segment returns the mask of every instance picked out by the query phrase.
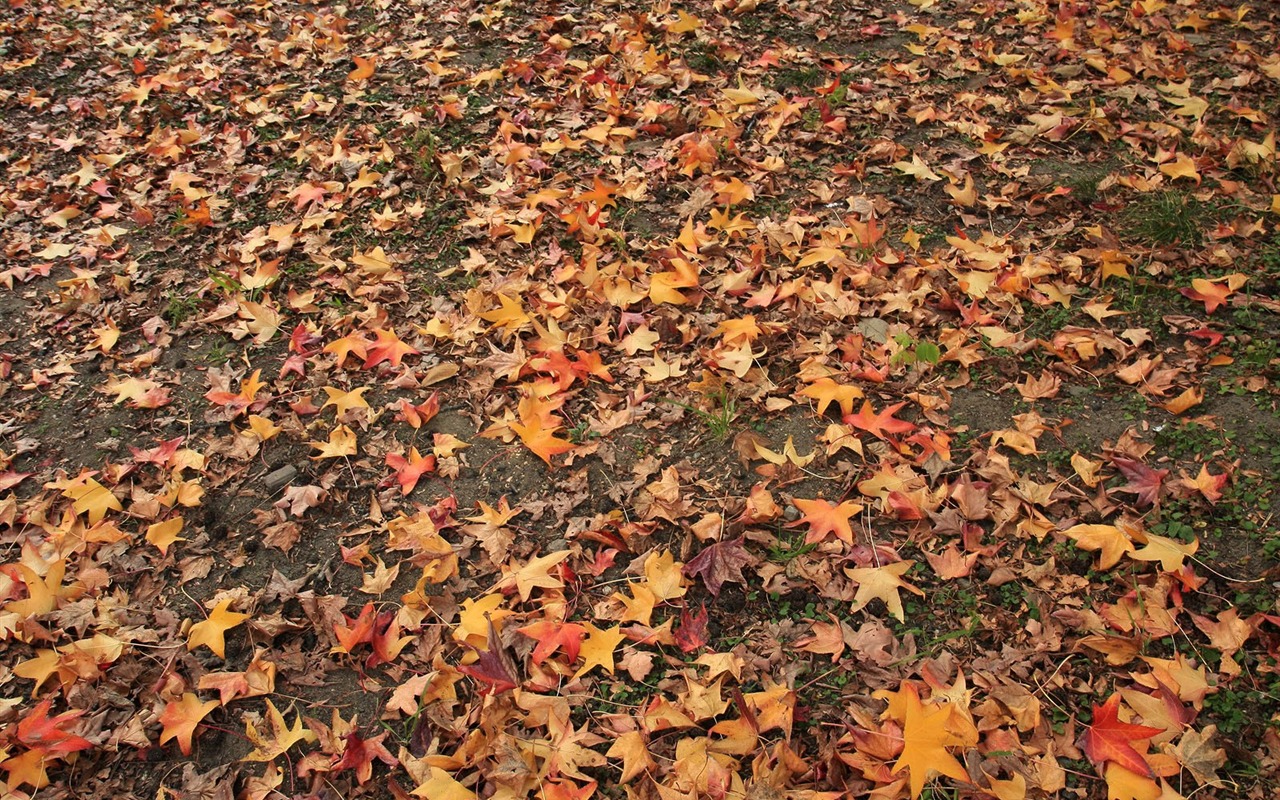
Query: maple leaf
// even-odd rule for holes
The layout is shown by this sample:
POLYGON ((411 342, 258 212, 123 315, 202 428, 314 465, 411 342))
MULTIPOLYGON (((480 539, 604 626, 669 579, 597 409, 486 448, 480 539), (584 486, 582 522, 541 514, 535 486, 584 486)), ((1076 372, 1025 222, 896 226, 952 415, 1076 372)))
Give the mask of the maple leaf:
POLYGON ((477 795, 451 776, 448 772, 437 766, 428 766, 428 773, 429 777, 409 794, 431 800, 477 800, 477 795))
POLYGON ((840 384, 828 377, 824 377, 808 385, 796 394, 813 399, 818 401, 817 413, 821 415, 832 402, 837 403, 843 415, 849 415, 853 413, 853 403, 855 399, 863 398, 863 392, 856 387, 840 384))
POLYGON ((348 769, 355 771, 358 784, 362 785, 368 782, 372 777, 373 762, 375 758, 391 768, 400 764, 399 760, 386 749, 383 742, 390 732, 385 730, 381 733, 366 739, 357 732, 352 732, 345 737, 343 753, 334 763, 333 770, 337 771, 348 769))
POLYGON ((255 370, 252 375, 241 382, 240 392, 234 393, 217 390, 211 390, 204 395, 209 401, 232 410, 238 416, 246 411, 255 401, 257 392, 266 385, 260 378, 261 370, 255 370))
POLYGON ((538 642, 531 655, 534 665, 539 665, 557 650, 562 650, 569 663, 576 662, 582 640, 587 634, 586 628, 576 623, 563 622, 547 619, 543 619, 516 629, 520 633, 538 642))
POLYGON ((409 425, 416 430, 439 414, 439 392, 433 392, 422 404, 416 405, 402 399, 399 407, 400 413, 409 425))
POLYGON ((512 690, 519 686, 518 670, 501 642, 496 628, 491 617, 486 616, 487 628, 486 649, 475 649, 476 659, 474 663, 458 666, 459 672, 469 675, 485 684, 483 692, 497 694, 512 690))
POLYGON ((359 644, 371 642, 376 620, 376 615, 373 603, 369 602, 365 604, 356 618, 352 618, 343 614, 344 624, 339 623, 334 625, 334 634, 340 644, 334 647, 333 652, 351 653, 359 644))
POLYGON ((73 509, 78 514, 85 514, 90 525, 95 525, 103 519, 107 511, 122 511, 123 507, 119 500, 104 486, 95 480, 90 472, 86 472, 74 479, 55 481, 47 487, 59 489, 64 497, 73 501, 73 509))
POLYGON ((965 783, 970 783, 967 771, 945 747, 962 744, 961 738, 950 732, 947 725, 952 709, 945 704, 925 710, 914 683, 904 683, 891 704, 900 704, 903 725, 901 754, 890 771, 897 774, 904 768, 908 769, 911 798, 919 797, 930 774, 939 773, 965 783))
POLYGON ((225 632, 243 623, 250 616, 247 614, 229 611, 232 599, 226 598, 219 602, 205 620, 192 625, 188 633, 187 646, 188 651, 192 651, 203 644, 221 658, 225 657, 225 632))
POLYGON ((574 674, 573 680, 577 680, 597 666, 601 667, 612 675, 614 671, 614 662, 613 653, 617 646, 625 637, 618 626, 605 630, 600 629, 587 622, 586 627, 588 634, 586 640, 582 643, 580 652, 585 661, 574 674))
POLYGON ((346 335, 329 343, 323 348, 322 352, 337 355, 336 366, 341 368, 348 355, 352 355, 362 359, 367 357, 370 344, 363 332, 358 331, 346 335))
POLYGON ((700 604, 697 612, 691 614, 688 607, 681 608, 680 625, 674 636, 676 643, 684 653, 691 653, 702 647, 707 643, 708 637, 707 627, 708 621, 708 613, 705 605, 700 604))
POLYGON ((809 527, 805 540, 806 544, 822 542, 830 534, 834 533, 836 537, 850 545, 855 544, 855 538, 848 519, 864 510, 864 505, 851 501, 843 501, 837 506, 823 499, 809 500, 795 497, 793 504, 803 513, 802 517, 789 525, 790 528, 806 523, 809 527))
POLYGON ((900 622, 904 622, 904 611, 898 589, 905 589, 919 596, 924 596, 924 591, 902 580, 901 576, 911 569, 915 562, 908 560, 878 567, 858 568, 845 568, 845 573, 858 584, 851 612, 857 611, 863 608, 873 599, 879 599, 883 601, 892 615, 900 622))
POLYGON ((28 747, 40 750, 44 755, 60 756, 88 749, 93 746, 88 740, 65 729, 69 725, 79 719, 85 712, 81 710, 72 710, 50 717, 48 713, 52 706, 52 700, 47 698, 36 705, 16 725, 14 735, 17 740, 28 747))
POLYGON ((1108 763, 1104 768, 1108 800, 1159 800, 1163 793, 1159 784, 1150 777, 1132 771, 1116 763, 1108 763))
POLYGON ((145 536, 146 540, 158 548, 162 555, 167 555, 167 549, 177 541, 186 541, 183 537, 179 536, 184 524, 182 516, 176 516, 163 522, 154 523, 148 526, 145 536))
POLYGON ((550 466, 552 456, 573 450, 575 446, 571 441, 556 438, 554 434, 561 428, 549 405, 531 394, 521 399, 518 409, 521 422, 509 422, 508 426, 519 436, 526 447, 550 466))
POLYGON ((358 452, 358 444, 355 433, 346 424, 340 424, 331 431, 327 442, 311 441, 310 445, 314 448, 319 450, 320 454, 310 457, 314 460, 330 458, 339 458, 354 455, 358 452))
POLYGON ((1217 771, 1225 765, 1227 758, 1225 749, 1212 747, 1212 741, 1217 733, 1217 725, 1208 725, 1202 731, 1186 730, 1176 748, 1166 747, 1184 768, 1189 771, 1200 785, 1225 789, 1226 783, 1216 775, 1217 771))
POLYGON ((1100 551, 1098 568, 1103 570, 1108 569, 1115 565, 1123 554, 1133 552, 1135 548, 1131 538, 1125 531, 1113 525, 1097 524, 1078 524, 1061 532, 1067 537, 1073 539, 1080 548, 1092 551, 1100 551))
MULTIPOLYGON (((38 790, 50 784, 45 767, 49 757, 42 749, 36 748, 6 759, 0 763, 0 768, 8 771, 7 789, 16 790, 25 785, 29 785, 38 790)), ((18 795, 15 791, 14 796, 21 797, 26 795, 18 795)))
POLYGON ((731 582, 746 585, 746 580, 742 573, 743 568, 755 566, 759 560, 745 549, 745 537, 740 536, 734 539, 721 541, 704 548, 700 553, 683 566, 684 574, 690 577, 697 576, 701 578, 707 589, 714 596, 718 596, 724 583, 731 582))
POLYGON ((219 702, 215 700, 202 702, 195 693, 187 692, 182 695, 181 699, 169 701, 158 720, 164 725, 158 743, 162 745, 172 739, 177 739, 179 747, 183 755, 189 756, 193 750, 192 738, 199 723, 215 708, 219 707, 219 702))
POLYGON ((1208 471, 1207 465, 1202 464, 1200 472, 1194 479, 1187 477, 1184 472, 1180 482, 1182 486, 1194 491, 1199 491, 1204 498, 1212 505, 1216 505, 1217 501, 1222 498, 1224 489, 1230 477, 1228 473, 1214 475, 1208 471))
POLYGON ((513 571, 507 563, 503 565, 504 576, 494 588, 504 590, 515 587, 522 601, 528 601, 534 588, 558 590, 563 588, 564 584, 560 578, 551 574, 551 569, 570 556, 571 550, 563 550, 531 559, 513 571))
POLYGON ((650 755, 644 734, 637 730, 630 730, 617 737, 606 753, 608 758, 620 758, 624 761, 620 779, 621 783, 627 783, 643 772, 647 772, 655 767, 656 763, 650 755))
POLYGON ((1113 693, 1101 706, 1094 704, 1092 720, 1080 737, 1078 744, 1093 764, 1101 770, 1106 763, 1116 764, 1136 774, 1149 777, 1154 775, 1149 763, 1133 746, 1134 742, 1148 739, 1161 733, 1163 729, 1121 722, 1118 717, 1121 698, 1120 693, 1113 693))
POLYGON ((1113 455, 1110 460, 1121 472, 1128 479, 1128 483, 1119 490, 1136 494, 1139 506, 1152 506, 1158 502, 1163 480, 1169 473, 1168 469, 1155 470, 1136 460, 1113 455))
POLYGON ((411 447, 407 457, 397 453, 388 453, 385 457, 385 464, 396 471, 395 479, 400 485, 403 496, 411 493, 423 475, 435 472, 437 461, 435 455, 422 456, 416 447, 411 447))
POLYGON ((372 388, 366 386, 355 389, 349 392, 330 386, 326 386, 322 388, 328 396, 327 401, 322 405, 321 409, 331 406, 335 407, 338 419, 342 417, 348 410, 355 408, 369 409, 369 405, 362 395, 372 388))
POLYGON ((649 589, 658 601, 665 602, 681 597, 686 593, 685 583, 681 570, 682 564, 675 562, 674 557, 668 549, 661 552, 653 552, 646 558, 643 567, 649 589))
POLYGON ((1163 570, 1170 573, 1175 573, 1182 569, 1184 559, 1194 554, 1198 549, 1198 539, 1185 544, 1174 539, 1154 534, 1145 534, 1146 542, 1143 548, 1129 554, 1132 559, 1142 561, 1159 561, 1163 570))
POLYGON ((892 415, 905 406, 905 403, 897 403, 887 407, 878 414, 873 414, 870 402, 865 400, 858 414, 846 414, 843 418, 843 423, 865 431, 877 438, 889 440, 888 434, 907 433, 915 430, 916 425, 896 418, 892 415))
POLYGON ((1212 280, 1200 278, 1193 278, 1191 288, 1183 288, 1179 290, 1182 294, 1190 299, 1203 302, 1205 306, 1206 313, 1211 314, 1228 300, 1226 299, 1244 285, 1248 279, 1242 273, 1234 273, 1231 275, 1212 280))
POLYGON ((251 719, 246 719, 246 737, 255 748, 241 760, 254 762, 261 761, 272 761, 300 742, 313 743, 318 740, 317 734, 304 726, 301 713, 297 711, 292 727, 288 724, 283 715, 270 700, 266 700, 266 721, 269 733, 265 734, 257 728, 251 719))
POLYGON ((377 63, 377 59, 372 56, 367 57, 357 56, 351 58, 357 67, 349 73, 346 79, 347 82, 362 82, 367 80, 374 75, 377 63))
POLYGON ((404 356, 421 354, 418 350, 400 340, 393 330, 378 328, 373 331, 377 340, 367 345, 367 354, 362 368, 366 370, 384 362, 389 362, 392 367, 399 367, 404 356))
POLYGON ((533 321, 525 312, 518 299, 499 293, 497 296, 501 306, 495 310, 478 314, 479 318, 491 323, 495 327, 512 333, 533 321))

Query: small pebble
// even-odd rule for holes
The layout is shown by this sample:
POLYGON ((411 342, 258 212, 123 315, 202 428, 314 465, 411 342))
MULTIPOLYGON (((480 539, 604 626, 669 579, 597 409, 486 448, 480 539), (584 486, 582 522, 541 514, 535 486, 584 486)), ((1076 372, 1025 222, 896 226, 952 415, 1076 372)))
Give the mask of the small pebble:
POLYGON ((264 479, 265 486, 269 491, 274 492, 287 485, 298 475, 298 471, 295 466, 290 464, 281 467, 266 475, 264 479))
POLYGON ((562 538, 556 538, 548 542, 546 548, 548 552, 557 552, 567 550, 569 545, 566 539, 562 538))
POLYGON ((801 515, 800 510, 793 505, 789 504, 785 506, 783 514, 784 518, 789 522, 793 522, 799 519, 801 515))

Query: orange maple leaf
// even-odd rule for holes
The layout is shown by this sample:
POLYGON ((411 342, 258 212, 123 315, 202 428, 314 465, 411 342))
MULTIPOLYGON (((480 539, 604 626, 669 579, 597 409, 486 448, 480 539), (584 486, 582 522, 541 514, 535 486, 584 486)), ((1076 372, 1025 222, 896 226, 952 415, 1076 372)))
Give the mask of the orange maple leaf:
POLYGON ((347 77, 347 82, 359 82, 367 80, 373 76, 375 72, 377 61, 375 57, 369 57, 353 56, 353 60, 356 65, 356 69, 352 70, 347 77))
POLYGON ((822 499, 810 500, 795 498, 792 503, 805 515, 789 525, 792 527, 808 523, 809 528, 806 538, 806 545, 823 541, 832 532, 841 540, 851 545, 856 541, 849 522, 850 518, 864 509, 864 505, 851 501, 843 501, 838 506, 822 499))
POLYGON ((874 414, 869 401, 865 400, 858 414, 846 414, 843 419, 844 423, 865 431, 878 438, 888 440, 889 434, 908 433, 914 430, 916 426, 912 423, 898 419, 893 416, 897 411, 904 407, 906 403, 897 403, 887 407, 878 414, 874 414))
POLYGON ((919 798, 929 774, 936 772, 965 783, 970 783, 968 773, 946 747, 961 744, 961 739, 947 729, 947 722, 951 715, 950 705, 935 706, 926 710, 913 683, 904 683, 896 699, 903 703, 903 748, 899 758, 891 768, 895 774, 905 767, 909 770, 909 784, 912 798, 919 798))
POLYGON ((234 393, 212 390, 205 394, 205 398, 218 405, 222 405, 235 411, 237 416, 254 404, 256 393, 267 384, 259 380, 261 371, 256 369, 251 376, 241 382, 240 392, 234 393))
POLYGON ((341 367, 348 355, 352 354, 359 358, 367 358, 369 342, 362 332, 353 332, 331 342, 324 347, 322 352, 335 354, 337 357, 336 366, 341 367))
POLYGON ((532 659, 535 665, 539 665, 557 650, 562 650, 569 663, 573 663, 578 657, 582 641, 587 634, 587 629, 580 624, 543 619, 516 629, 520 633, 538 642, 532 653, 532 659))
POLYGON ((434 455, 422 456, 416 447, 412 447, 407 457, 397 453, 390 453, 386 455, 385 460, 386 465, 397 471, 393 478, 400 484, 403 495, 407 495, 413 491, 422 476, 435 471, 437 465, 437 461, 434 455))
POLYGON ((162 745, 176 737, 181 753, 188 756, 192 753, 192 739, 197 726, 213 709, 219 707, 219 702, 215 700, 202 702, 195 693, 185 692, 180 700, 169 701, 159 719, 164 726, 158 742, 162 745))
POLYGON ((840 384, 829 378, 821 378, 797 392, 798 395, 818 400, 817 414, 821 415, 831 403, 836 402, 845 416, 853 413, 853 400, 863 397, 863 392, 856 387, 840 384))
POLYGON ((517 410, 522 422, 511 422, 507 425, 518 435, 526 446, 548 464, 552 464, 551 457, 574 449, 575 445, 567 440, 556 438, 554 434, 562 427, 552 412, 553 405, 531 394, 521 399, 517 410))
POLYGON ((1189 299, 1204 302, 1206 313, 1212 314, 1215 310, 1226 302, 1227 298, 1247 282, 1247 277, 1240 273, 1233 274, 1212 280, 1199 278, 1193 279, 1191 288, 1183 288, 1179 291, 1189 299))
POLYGON ((400 340, 393 330, 379 329, 373 331, 376 337, 376 341, 368 345, 367 356, 361 368, 367 369, 387 361, 394 367, 399 367, 404 356, 420 354, 418 350, 400 340))

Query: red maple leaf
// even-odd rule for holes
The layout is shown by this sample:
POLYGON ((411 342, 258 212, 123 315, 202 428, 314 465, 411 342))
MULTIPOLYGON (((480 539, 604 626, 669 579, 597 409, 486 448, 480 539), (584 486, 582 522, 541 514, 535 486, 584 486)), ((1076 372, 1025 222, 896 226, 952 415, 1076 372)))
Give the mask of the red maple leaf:
POLYGON ((1078 743, 1095 767, 1101 770, 1106 762, 1113 762, 1137 774, 1154 778, 1154 773, 1145 758, 1131 746, 1133 742, 1150 738, 1162 732, 1163 729, 1121 722, 1117 717, 1121 695, 1115 692, 1102 706, 1093 705, 1093 723, 1087 726, 1078 743))
POLYGON ((387 480, 388 485, 393 481, 400 484, 404 496, 412 492, 423 475, 435 472, 437 461, 434 455, 422 456, 416 447, 412 447, 407 457, 397 453, 388 453, 385 457, 385 464, 396 471, 395 475, 387 480))
POLYGON ((757 564, 757 558, 744 549, 744 537, 733 539, 716 543, 705 548, 695 557, 685 564, 683 571, 685 575, 691 578, 696 575, 701 577, 708 590, 714 596, 718 596, 724 582, 746 583, 742 573, 743 568, 757 564))
POLYGON ((406 423, 416 430, 436 416, 439 412, 439 392, 433 392, 422 404, 415 405, 404 399, 400 399, 400 414, 406 423))
POLYGON ((519 684, 518 670, 500 640, 497 630, 490 619, 488 625, 487 650, 476 650, 478 657, 474 663, 459 666, 457 670, 474 678, 482 683, 481 694, 499 694, 517 688, 519 684))
POLYGON ((47 755, 62 755, 84 750, 94 746, 87 739, 64 730, 64 727, 74 722, 84 714, 83 710, 68 711, 51 718, 47 716, 52 704, 51 698, 38 703, 16 726, 16 739, 32 749, 39 749, 47 755))
POLYGON ((912 423, 898 419, 893 416, 897 411, 904 407, 906 403, 897 403, 887 407, 877 414, 873 414, 872 408, 869 402, 865 400, 858 414, 848 414, 843 417, 843 422, 856 428, 863 430, 880 439, 889 439, 889 434, 908 433, 914 430, 916 426, 912 423))
POLYGON ((357 731, 345 736, 345 745, 342 755, 332 767, 336 771, 351 769, 355 771, 358 783, 362 785, 371 780, 373 762, 375 758, 392 767, 397 766, 400 762, 381 744, 389 732, 384 732, 365 740, 357 731))
POLYGON ((1163 480, 1169 473, 1168 469, 1155 470, 1134 459, 1112 456, 1111 461, 1129 481, 1125 486, 1120 487, 1120 491, 1130 492, 1137 495, 1138 504, 1149 506, 1154 505, 1158 502, 1163 480))
POLYGON ((683 653, 690 653, 704 646, 708 640, 708 613, 705 605, 700 605, 697 612, 691 614, 687 607, 681 610, 680 625, 674 635, 675 641, 683 653))

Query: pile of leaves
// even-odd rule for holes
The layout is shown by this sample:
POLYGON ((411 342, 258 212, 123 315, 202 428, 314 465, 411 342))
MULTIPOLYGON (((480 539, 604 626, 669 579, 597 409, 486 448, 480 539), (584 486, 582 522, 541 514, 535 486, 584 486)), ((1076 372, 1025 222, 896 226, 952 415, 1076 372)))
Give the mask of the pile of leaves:
POLYGON ((6 797, 313 798, 585 798, 1268 797, 1280 778, 1280 628, 1274 471, 1280 468, 1280 212, 1275 131, 1280 85, 1276 6, 1191 0, 1084 3, 1023 0, 572 2, 174 3, 11 0, 0 18, 0 642, 0 773, 6 797))

